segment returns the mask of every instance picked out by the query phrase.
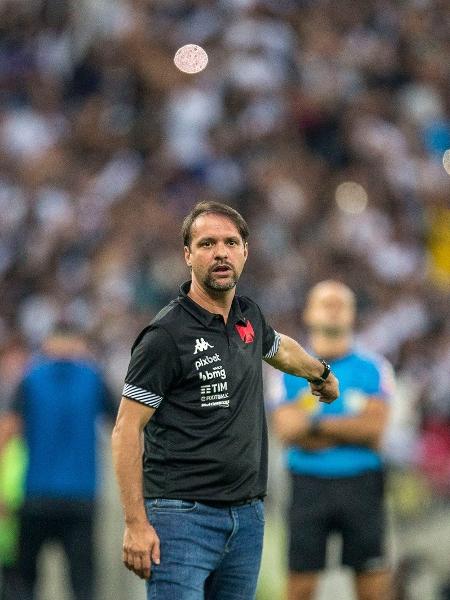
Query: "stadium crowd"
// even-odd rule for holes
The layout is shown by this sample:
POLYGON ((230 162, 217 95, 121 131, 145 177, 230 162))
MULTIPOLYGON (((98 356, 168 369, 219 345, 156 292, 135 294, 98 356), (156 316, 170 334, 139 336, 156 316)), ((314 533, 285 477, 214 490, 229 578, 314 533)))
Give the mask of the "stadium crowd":
POLYGON ((0 313, 0 375, 4 392, 18 379, 25 349, 34 350, 55 323, 62 321, 81 325, 94 340, 112 384, 120 391, 134 335, 175 293, 187 275, 181 250, 180 220, 196 201, 210 199, 227 202, 242 212, 251 226, 250 259, 240 289, 260 303, 273 326, 295 337, 302 337, 300 311, 307 289, 322 278, 336 277, 349 285, 358 297, 358 335, 363 344, 386 355, 397 369, 403 400, 398 409, 396 432, 387 443, 392 460, 405 463, 417 455, 417 431, 425 424, 443 428, 438 458, 427 446, 421 454, 440 469, 430 474, 441 491, 450 491, 450 447, 444 445, 450 422, 450 232, 449 179, 441 164, 444 151, 450 147, 450 19, 447 0, 368 0, 364 2, 316 0, 127 0, 84 2, 53 0, 6 0, 0 4, 0 278, 3 298, 0 313), (179 73, 171 62, 178 46, 195 41, 209 53, 209 67, 198 76, 179 73))
MULTIPOLYGON (((250 290, 277 327, 298 335, 300 307, 309 284, 332 275, 342 278, 357 292, 361 316, 359 330, 362 341, 385 355, 422 390, 427 379, 449 376, 448 297, 450 277, 450 214, 448 204, 448 178, 442 167, 442 154, 450 146, 449 17, 445 0, 365 2, 209 0, 139 0, 87 3, 36 0, 3 2, 0 9, 0 181, 0 272, 3 294, 0 321, 0 345, 6 349, 18 335, 34 348, 57 319, 81 324, 96 338, 114 380, 120 383, 132 334, 174 293, 186 274, 179 243, 180 218, 195 201, 208 197, 231 203, 250 221, 252 258, 241 291, 250 290), (192 78, 173 68, 174 49, 191 40, 203 45, 211 57, 206 72, 192 78)), ((447 411, 449 381, 426 399, 431 411, 447 411)))

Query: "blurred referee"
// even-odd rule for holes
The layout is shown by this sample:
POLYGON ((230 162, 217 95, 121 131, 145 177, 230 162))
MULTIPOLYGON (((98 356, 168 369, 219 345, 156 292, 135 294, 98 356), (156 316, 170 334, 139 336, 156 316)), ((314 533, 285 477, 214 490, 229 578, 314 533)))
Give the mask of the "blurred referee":
POLYGON ((258 306, 249 298, 236 296, 235 289, 248 255, 248 227, 241 215, 226 205, 210 202, 197 204, 183 222, 184 255, 192 279, 181 286, 179 296, 163 309, 135 341, 113 437, 113 455, 125 516, 123 560, 127 568, 147 580, 147 598, 163 600, 254 599, 261 556, 264 521, 263 501, 266 491, 267 463, 267 436, 262 387, 262 359, 278 368, 309 380, 313 393, 328 404, 338 396, 337 380, 326 365, 309 355, 293 340, 274 331, 266 322, 258 306))
POLYGON ((340 381, 340 398, 330 406, 318 405, 301 379, 283 375, 283 396, 273 414, 273 424, 277 434, 287 447, 286 460, 292 483, 292 496, 289 527, 289 574, 288 600, 312 600, 315 591, 319 572, 325 568, 327 538, 333 532, 341 533, 343 543, 342 563, 354 570, 359 600, 386 600, 390 599, 388 570, 384 550, 383 474, 379 446, 389 412, 389 402, 393 385, 393 371, 385 359, 373 356, 353 347, 352 331, 355 315, 355 300, 353 292, 344 284, 333 281, 323 281, 310 291, 304 317, 310 332, 311 349, 317 354, 326 357, 340 381))

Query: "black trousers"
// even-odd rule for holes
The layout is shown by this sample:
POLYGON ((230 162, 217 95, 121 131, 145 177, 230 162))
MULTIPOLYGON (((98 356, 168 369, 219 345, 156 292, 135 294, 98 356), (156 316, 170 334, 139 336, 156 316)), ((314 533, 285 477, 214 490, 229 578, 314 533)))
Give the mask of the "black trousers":
POLYGON ((340 533, 342 540, 342 563, 358 572, 365 572, 386 568, 387 562, 385 551, 385 513, 384 509, 383 474, 379 471, 369 471, 353 477, 329 478, 314 477, 306 475, 292 474, 292 495, 289 516, 289 568, 291 572, 312 572, 324 570, 326 563, 326 548, 329 535, 333 532, 340 533))
POLYGON ((20 585, 18 577, 17 568, 15 565, 9 565, 7 566, 3 566, 1 570, 1 579, 0 600, 18 600, 19 596, 17 590, 20 589, 20 585))
POLYGON ((26 500, 20 514, 21 526, 20 532, 19 553, 15 586, 19 586, 15 596, 19 600, 35 600, 35 586, 37 578, 37 559, 43 545, 50 540, 60 542, 65 552, 68 562, 71 582, 75 600, 94 600, 93 526, 95 506, 93 502, 77 501, 70 501, 55 499, 26 500))

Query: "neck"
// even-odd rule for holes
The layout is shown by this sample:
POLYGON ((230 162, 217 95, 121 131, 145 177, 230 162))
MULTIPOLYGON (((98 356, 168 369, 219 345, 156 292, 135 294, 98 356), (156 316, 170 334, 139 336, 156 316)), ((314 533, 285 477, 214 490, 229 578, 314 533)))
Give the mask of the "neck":
POLYGON ((225 322, 227 322, 228 317, 235 294, 235 287, 229 290, 223 291, 206 290, 194 279, 192 279, 190 289, 187 295, 195 302, 203 308, 208 311, 215 314, 219 314, 223 316, 225 322))
POLYGON ((311 347, 315 354, 326 359, 333 359, 341 357, 348 353, 350 351, 352 343, 352 339, 351 335, 348 335, 336 337, 332 337, 316 334, 311 334, 310 339, 311 347))

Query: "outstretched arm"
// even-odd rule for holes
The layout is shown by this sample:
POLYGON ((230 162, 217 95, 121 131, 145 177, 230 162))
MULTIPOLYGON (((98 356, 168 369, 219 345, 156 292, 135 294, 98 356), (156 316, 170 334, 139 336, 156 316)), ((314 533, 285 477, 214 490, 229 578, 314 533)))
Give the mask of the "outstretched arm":
POLYGON ((155 411, 155 409, 123 397, 120 406, 112 437, 112 445, 113 459, 116 476, 118 482, 125 520, 125 528, 123 544, 123 561, 126 567, 142 578, 150 578, 151 565, 152 561, 159 565, 160 556, 159 539, 154 529, 147 519, 143 497, 142 438, 143 429, 155 411))
MULTIPOLYGON (((268 364, 284 372, 311 380, 320 378, 324 370, 323 364, 317 359, 307 353, 299 343, 284 334, 280 334, 281 340, 279 348, 276 354, 271 359, 265 359, 268 364)), ((320 385, 310 383, 311 389, 313 394, 319 397, 319 401, 330 403, 338 397, 339 393, 338 381, 334 375, 330 373, 325 382, 320 385)))

